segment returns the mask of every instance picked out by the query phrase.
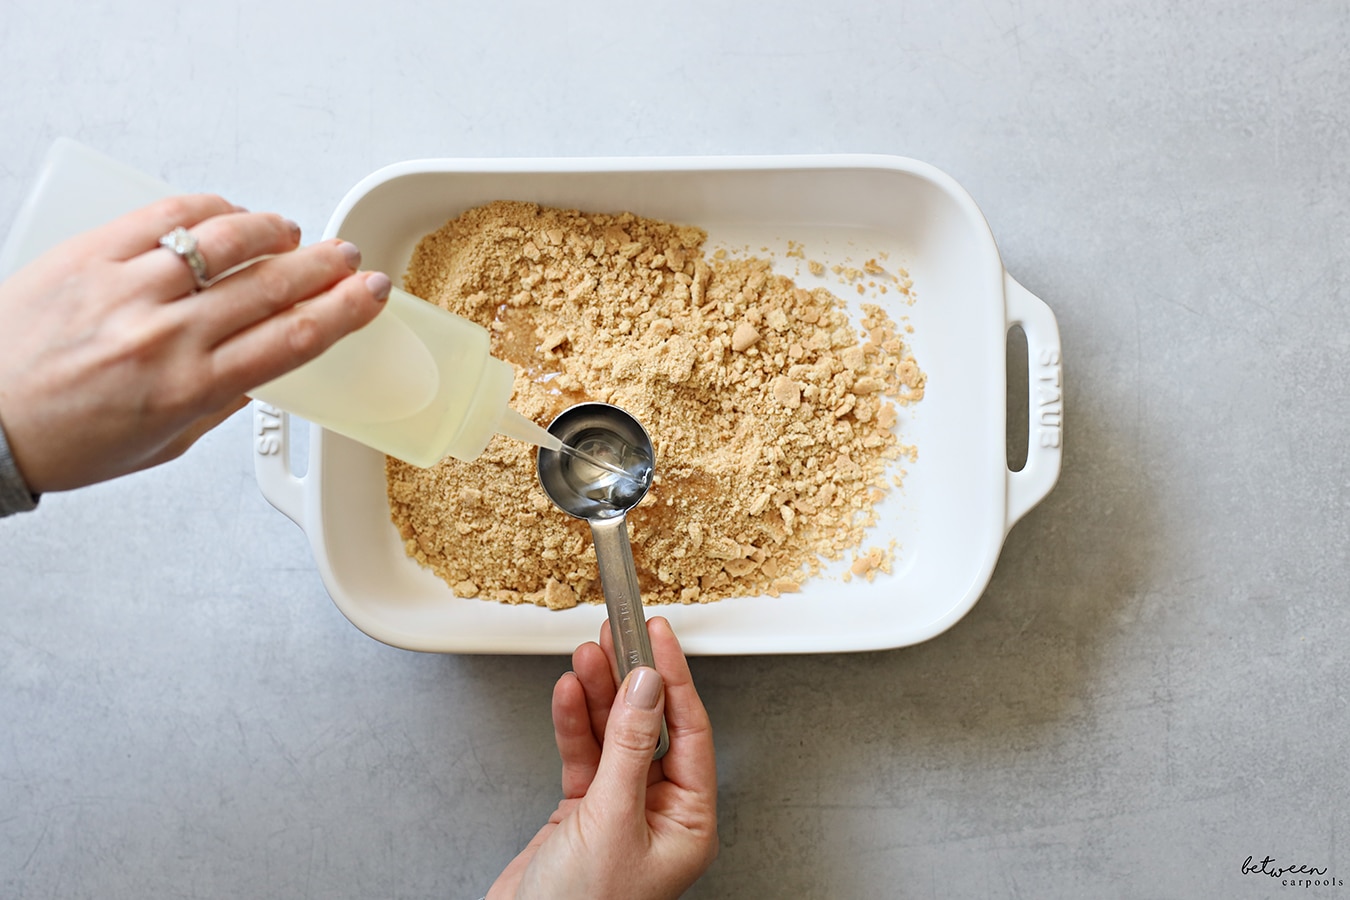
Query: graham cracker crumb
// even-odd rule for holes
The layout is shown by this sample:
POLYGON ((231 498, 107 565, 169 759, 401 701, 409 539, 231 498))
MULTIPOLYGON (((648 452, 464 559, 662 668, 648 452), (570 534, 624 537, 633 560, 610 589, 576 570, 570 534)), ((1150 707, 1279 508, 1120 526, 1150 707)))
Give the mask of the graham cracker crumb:
MULTIPOLYGON (((655 443, 656 475, 649 495, 627 517, 644 603, 706 603, 730 597, 794 592, 827 562, 857 551, 876 516, 874 506, 896 482, 887 467, 906 453, 895 435, 896 405, 920 401, 927 380, 884 309, 864 304, 860 329, 849 322, 843 301, 825 289, 805 290, 758 258, 731 259, 722 250, 705 257, 703 230, 624 214, 609 215, 501 201, 465 212, 419 242, 403 281, 410 292, 490 328, 493 355, 517 367, 511 407, 542 425, 577 401, 600 400, 625 408, 645 426, 655 443)), ((388 495, 392 514, 408 553, 462 595, 561 609, 603 599, 588 525, 553 508, 536 482, 533 447, 498 436, 473 464, 449 459, 428 470, 387 460, 388 495)), ((889 557, 878 561, 868 550, 866 574, 889 570, 889 557)))
POLYGON ((853 576, 864 577, 869 581, 873 581, 878 573, 890 573, 894 555, 894 544, 888 549, 873 547, 855 556, 854 560, 850 567, 849 573, 853 576))

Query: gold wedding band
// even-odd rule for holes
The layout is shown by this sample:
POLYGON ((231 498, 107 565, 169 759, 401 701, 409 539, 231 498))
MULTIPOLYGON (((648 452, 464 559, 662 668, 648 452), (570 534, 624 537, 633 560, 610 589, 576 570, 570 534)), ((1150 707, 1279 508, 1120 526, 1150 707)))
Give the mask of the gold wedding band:
POLYGON ((159 239, 159 245, 173 252, 186 263, 193 275, 196 285, 196 290, 201 290, 207 287, 211 280, 207 276, 206 263, 198 248, 197 239, 185 228, 179 226, 159 239))

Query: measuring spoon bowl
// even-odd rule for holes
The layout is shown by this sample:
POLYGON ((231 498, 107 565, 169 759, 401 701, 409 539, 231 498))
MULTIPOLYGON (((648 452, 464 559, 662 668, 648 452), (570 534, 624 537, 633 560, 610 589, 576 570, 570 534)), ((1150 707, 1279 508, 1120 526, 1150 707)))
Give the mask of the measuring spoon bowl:
POLYGON ((565 444, 628 472, 628 478, 590 464, 583 458, 542 448, 538 452, 538 475, 542 487, 553 503, 569 515, 587 520, 621 515, 641 501, 651 484, 654 452, 651 440, 637 420, 620 408, 609 404, 591 402, 574 405, 563 411, 546 429, 565 444))

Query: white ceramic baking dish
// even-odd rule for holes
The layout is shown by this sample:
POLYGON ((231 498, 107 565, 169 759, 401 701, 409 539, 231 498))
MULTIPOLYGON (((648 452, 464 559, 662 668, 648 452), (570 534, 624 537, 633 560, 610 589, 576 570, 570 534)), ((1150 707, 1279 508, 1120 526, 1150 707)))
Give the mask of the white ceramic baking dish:
MULTIPOLYGON (((741 598, 704 605, 654 607, 648 614, 666 615, 692 654, 792 653, 881 649, 913 644, 940 634, 968 612, 986 588, 1009 528, 1051 490, 1060 470, 1062 422, 1060 347, 1056 321, 1048 307, 1007 275, 987 224, 972 198, 949 177, 929 165, 891 156, 411 161, 382 168, 359 183, 337 207, 326 232, 360 245, 366 266, 400 275, 420 238, 466 208, 502 198, 597 211, 621 211, 701 226, 709 232, 708 248, 775 256, 777 268, 807 285, 823 284, 851 303, 879 302, 914 328, 908 339, 929 380, 923 402, 901 412, 901 440, 918 447, 918 462, 902 461, 904 485, 881 504, 881 521, 864 546, 896 546, 892 574, 844 582, 844 564, 832 567, 795 594, 741 598), (1026 466, 1013 473, 1006 464, 1006 334, 1014 324, 1024 328, 1029 349, 1030 433, 1026 466), (802 258, 786 255, 791 240, 813 261, 855 266, 872 257, 909 271, 916 301, 906 306, 895 292, 860 297, 832 274, 811 276, 802 258)), ((566 653, 597 634, 606 614, 603 604, 558 611, 456 597, 448 586, 407 557, 389 515, 381 454, 311 425, 307 468, 298 478, 288 464, 289 424, 279 411, 255 403, 257 481, 266 499, 305 530, 325 586, 340 610, 364 633, 394 646, 421 651, 497 653, 566 653)))

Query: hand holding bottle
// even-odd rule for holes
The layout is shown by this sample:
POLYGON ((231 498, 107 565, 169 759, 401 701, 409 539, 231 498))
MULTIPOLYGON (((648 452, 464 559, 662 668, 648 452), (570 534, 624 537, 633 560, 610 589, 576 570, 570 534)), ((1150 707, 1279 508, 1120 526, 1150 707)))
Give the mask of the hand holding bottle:
POLYGON ((174 458, 245 402, 244 393, 316 357, 338 339, 375 317, 391 287, 387 275, 359 271, 360 251, 338 239, 299 249, 299 227, 278 215, 249 213, 216 196, 195 195, 165 199, 59 244, 0 284, 0 419, 19 470, 33 493, 74 488, 111 478, 174 458), (191 268, 175 253, 160 246, 160 238, 179 226, 192 232, 212 283, 200 291, 191 268), (222 279, 219 275, 260 256, 273 257, 222 279))

